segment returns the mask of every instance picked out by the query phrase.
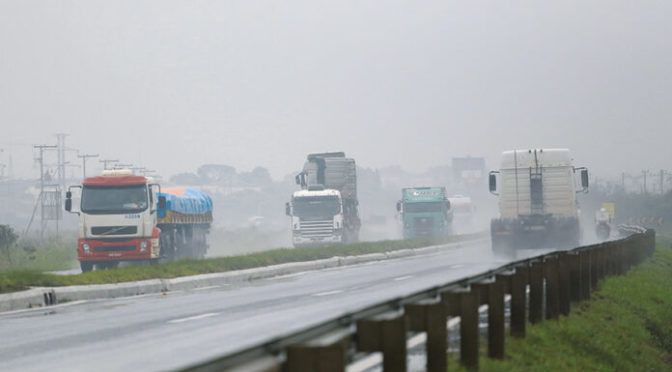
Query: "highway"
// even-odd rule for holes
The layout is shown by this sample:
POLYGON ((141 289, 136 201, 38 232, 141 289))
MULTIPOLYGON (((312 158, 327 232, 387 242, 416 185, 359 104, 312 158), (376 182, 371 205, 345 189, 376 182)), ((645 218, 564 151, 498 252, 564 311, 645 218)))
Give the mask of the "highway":
MULTIPOLYGON (((195 291, 150 295, 116 299, 68 303, 48 308, 18 311, 0 314, 0 371, 66 371, 91 369, 101 371, 138 370, 170 370, 190 365, 304 328, 387 299, 404 295, 503 265, 505 261, 496 259, 491 253, 488 239, 473 242, 447 245, 441 253, 302 273, 251 282, 237 287, 203 288, 195 291)), ((519 252, 518 258, 544 253, 538 250, 519 252)))

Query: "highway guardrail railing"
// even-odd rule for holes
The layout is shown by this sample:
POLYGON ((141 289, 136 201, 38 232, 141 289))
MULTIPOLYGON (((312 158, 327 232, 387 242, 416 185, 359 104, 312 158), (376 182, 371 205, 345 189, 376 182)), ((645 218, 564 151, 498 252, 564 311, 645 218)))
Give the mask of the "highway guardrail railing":
POLYGON ((407 336, 416 332, 426 332, 427 370, 445 372, 447 368, 447 333, 446 322, 451 318, 460 317, 460 363, 472 370, 477 370, 479 363, 479 306, 487 304, 487 357, 501 359, 505 356, 504 344, 506 332, 505 309, 505 296, 510 294, 510 317, 508 330, 511 337, 525 338, 527 322, 532 324, 569 315, 572 302, 590 299, 591 292, 600 287, 600 281, 607 276, 624 274, 632 267, 653 254, 655 247, 655 230, 638 230, 631 235, 621 239, 541 255, 513 262, 486 272, 435 286, 402 298, 395 298, 339 317, 310 328, 186 368, 185 371, 257 371, 262 372, 345 371, 350 363, 368 353, 381 352, 383 356, 383 371, 407 371, 407 336))

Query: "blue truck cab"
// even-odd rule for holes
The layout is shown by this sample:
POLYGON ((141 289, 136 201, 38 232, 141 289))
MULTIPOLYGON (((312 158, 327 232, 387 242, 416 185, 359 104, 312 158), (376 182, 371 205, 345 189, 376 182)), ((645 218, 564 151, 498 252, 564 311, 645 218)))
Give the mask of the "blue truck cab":
POLYGON ((403 226, 403 235, 405 239, 421 237, 447 235, 450 231, 453 215, 450 204, 448 200, 445 187, 416 187, 402 189, 402 200, 397 202, 397 211, 401 213, 403 226))

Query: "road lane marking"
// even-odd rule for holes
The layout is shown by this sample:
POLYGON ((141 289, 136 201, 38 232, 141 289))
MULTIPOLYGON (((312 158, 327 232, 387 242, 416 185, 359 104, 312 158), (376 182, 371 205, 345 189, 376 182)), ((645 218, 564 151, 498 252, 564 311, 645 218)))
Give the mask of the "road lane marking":
POLYGON ((181 323, 196 320, 202 319, 219 315, 221 313, 204 313, 206 314, 202 314, 194 316, 183 318, 171 320, 166 323, 172 324, 181 323))
POLYGON ((395 278, 394 277, 394 281, 401 281, 409 279, 415 276, 413 275, 405 275, 407 276, 403 276, 395 278))
POLYGON ((311 296, 319 297, 323 296, 327 296, 335 294, 341 293, 344 291, 342 290, 333 290, 331 291, 323 292, 314 294, 311 296))
POLYGON ((214 286, 209 286, 192 289, 195 291, 202 291, 214 289, 223 287, 223 285, 212 285, 214 286))

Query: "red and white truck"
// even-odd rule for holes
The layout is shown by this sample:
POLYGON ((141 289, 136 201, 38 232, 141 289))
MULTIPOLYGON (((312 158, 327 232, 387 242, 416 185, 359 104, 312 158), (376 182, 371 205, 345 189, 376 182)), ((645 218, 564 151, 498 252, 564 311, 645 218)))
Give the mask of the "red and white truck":
POLYGON ((101 176, 86 178, 81 185, 71 186, 66 194, 65 210, 79 215, 79 236, 77 250, 81 268, 84 273, 95 268, 113 268, 123 261, 156 261, 160 259, 191 258, 200 258, 204 256, 208 248, 206 239, 212 220, 212 202, 210 197, 195 190, 182 188, 160 190, 160 185, 152 182, 151 178, 135 175, 128 169, 105 170, 101 176), (80 208, 76 211, 72 210, 72 188, 81 188, 80 208))

